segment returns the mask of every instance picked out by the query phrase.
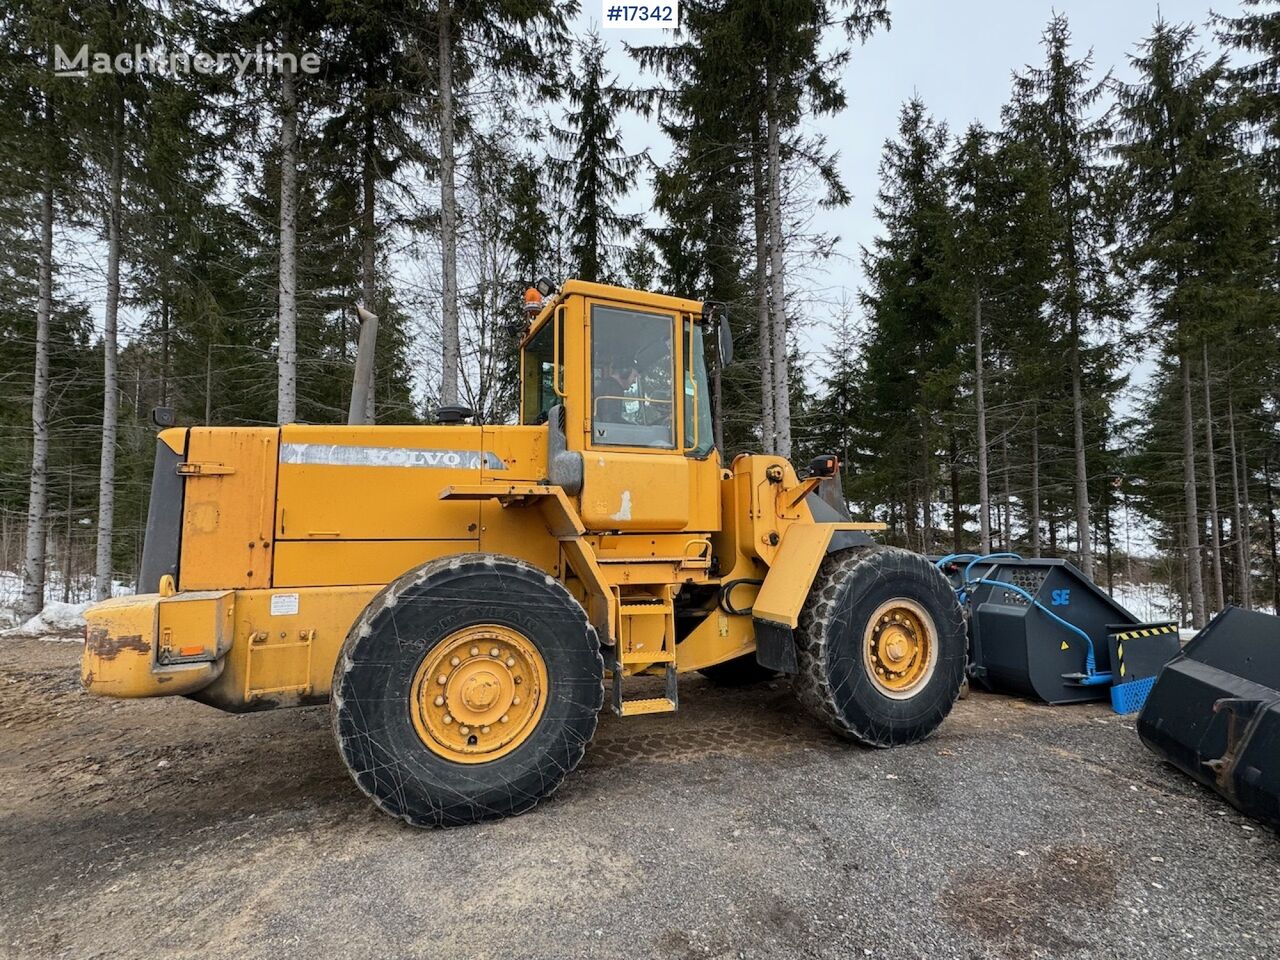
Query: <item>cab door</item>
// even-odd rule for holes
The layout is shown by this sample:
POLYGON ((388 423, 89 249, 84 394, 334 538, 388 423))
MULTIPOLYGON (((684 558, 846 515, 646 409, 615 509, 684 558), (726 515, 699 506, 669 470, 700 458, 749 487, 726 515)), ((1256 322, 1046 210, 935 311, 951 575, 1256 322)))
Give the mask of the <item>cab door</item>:
POLYGON ((588 403, 584 418, 583 481, 580 503, 581 518, 589 531, 671 531, 689 528, 691 516, 690 461, 684 449, 682 378, 683 360, 680 315, 673 311, 590 299, 584 304, 586 337, 588 403))

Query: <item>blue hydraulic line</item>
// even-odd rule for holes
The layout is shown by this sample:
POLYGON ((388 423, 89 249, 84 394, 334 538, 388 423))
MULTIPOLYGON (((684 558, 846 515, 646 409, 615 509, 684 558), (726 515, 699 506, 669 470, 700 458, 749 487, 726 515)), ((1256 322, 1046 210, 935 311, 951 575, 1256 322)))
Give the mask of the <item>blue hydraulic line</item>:
POLYGON ((1006 558, 1018 560, 1023 559, 1020 555, 1010 552, 1000 552, 977 557, 969 562, 964 571, 964 579, 966 583, 970 581, 970 573, 973 567, 977 564, 997 559, 1006 558))
POLYGON ((956 553, 941 557, 934 565, 940 568, 947 563, 954 562, 961 560, 966 560, 979 557, 980 555, 972 553, 956 553))
POLYGON ((964 572, 964 582, 956 591, 961 603, 967 603, 968 590, 977 585, 987 585, 1011 591, 1022 597, 1031 605, 1081 638, 1086 645, 1085 674, 1080 680, 1081 685, 1099 685, 1112 683, 1112 676, 1110 672, 1099 673, 1096 668, 1096 658, 1092 640, 1084 630, 1066 620, 1035 599, 1028 591, 1012 583, 981 577, 970 580, 970 571, 976 564, 999 559, 1022 559, 1017 553, 1003 552, 985 555, 969 554, 953 554, 938 560, 936 564, 940 570, 944 564, 961 560, 969 560, 964 572))

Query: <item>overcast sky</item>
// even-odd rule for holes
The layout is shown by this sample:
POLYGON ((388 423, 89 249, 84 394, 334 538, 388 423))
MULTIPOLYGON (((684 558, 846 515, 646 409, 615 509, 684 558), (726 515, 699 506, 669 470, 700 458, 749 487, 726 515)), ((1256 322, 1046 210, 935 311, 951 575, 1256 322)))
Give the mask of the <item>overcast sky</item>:
MULTIPOLYGON (((1205 45, 1217 48, 1205 25, 1210 9, 1229 14, 1239 10, 1239 2, 1195 0, 1043 0, 889 0, 893 29, 878 33, 854 52, 843 79, 849 105, 841 114, 816 124, 840 155, 839 168, 854 200, 848 207, 822 214, 821 228, 840 237, 839 257, 807 281, 824 300, 837 301, 845 290, 852 297, 862 282, 858 250, 871 242, 878 228, 873 212, 881 150, 886 139, 895 136, 898 113, 904 101, 917 92, 931 113, 957 132, 976 119, 994 127, 1009 95, 1011 72, 1042 62, 1041 35, 1054 10, 1069 16, 1077 56, 1091 49, 1099 78, 1112 67, 1120 80, 1130 76, 1127 58, 1161 12, 1168 21, 1199 25, 1205 45)), ((604 29, 599 33, 618 52, 611 60, 623 83, 637 82, 639 74, 620 49, 621 42, 651 43, 661 39, 661 31, 604 29)), ((665 140, 651 122, 631 116, 624 121, 624 138, 629 151, 650 148, 656 160, 666 159, 665 140)), ((584 32, 601 22, 600 0, 585 0, 578 26, 584 32)), ((632 209, 647 210, 647 188, 633 198, 632 209)), ((820 326, 807 331, 811 346, 822 342, 820 326)))

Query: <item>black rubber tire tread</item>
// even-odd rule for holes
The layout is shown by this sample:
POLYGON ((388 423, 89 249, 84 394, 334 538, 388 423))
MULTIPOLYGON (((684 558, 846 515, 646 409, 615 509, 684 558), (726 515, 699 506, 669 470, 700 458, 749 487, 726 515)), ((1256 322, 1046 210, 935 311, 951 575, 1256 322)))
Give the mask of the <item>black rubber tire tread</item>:
POLYGON ((718 686, 732 688, 749 686, 777 678, 780 674, 759 664, 755 658, 756 654, 752 653, 703 668, 697 671, 718 686))
POLYGON ((966 637, 962 611, 947 580, 924 556, 902 549, 877 545, 853 548, 828 555, 822 563, 795 629, 799 672, 792 678, 793 689, 802 706, 841 737, 875 747, 889 747, 921 741, 932 735, 952 708, 960 692, 966 661, 966 637), (931 615, 938 633, 938 661, 932 678, 910 699, 896 700, 880 693, 867 675, 861 650, 866 622, 882 601, 902 596, 920 603, 931 615))
POLYGON ((455 826, 521 814, 555 791, 581 760, 594 733, 604 698, 603 663, 597 635, 580 605, 560 582, 522 560, 475 552, 441 558, 410 571, 377 594, 351 628, 335 664, 330 716, 339 752, 357 786, 385 812, 418 827, 455 826), (539 649, 548 670, 547 704, 537 725, 520 747, 486 764, 455 763, 431 751, 415 731, 408 708, 414 674, 429 650, 454 631, 476 623, 495 623, 518 629, 539 649))

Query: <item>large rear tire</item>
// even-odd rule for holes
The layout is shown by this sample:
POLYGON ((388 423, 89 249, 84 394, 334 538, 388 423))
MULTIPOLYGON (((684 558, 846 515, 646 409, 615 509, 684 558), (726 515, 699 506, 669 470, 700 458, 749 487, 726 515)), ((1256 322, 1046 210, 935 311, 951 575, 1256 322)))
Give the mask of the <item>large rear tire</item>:
POLYGON ((932 735, 955 703, 965 674, 966 640, 962 611, 946 578, 923 556, 897 548, 876 546, 855 548, 829 555, 821 566, 801 615, 796 632, 798 667, 792 686, 802 705, 839 735, 878 748, 918 742, 932 735))
POLYGON ((461 825, 523 813, 552 793, 578 764, 595 729, 603 700, 603 665, 596 633, 576 600, 557 581, 523 561, 483 554, 464 554, 430 562, 395 581, 377 596, 352 627, 335 666, 331 718, 340 753, 355 783, 385 812, 420 827, 461 825))

